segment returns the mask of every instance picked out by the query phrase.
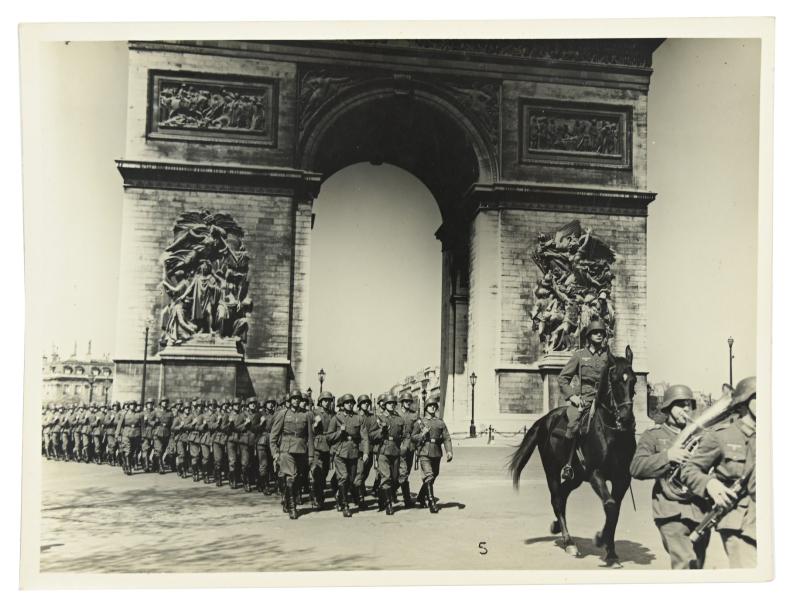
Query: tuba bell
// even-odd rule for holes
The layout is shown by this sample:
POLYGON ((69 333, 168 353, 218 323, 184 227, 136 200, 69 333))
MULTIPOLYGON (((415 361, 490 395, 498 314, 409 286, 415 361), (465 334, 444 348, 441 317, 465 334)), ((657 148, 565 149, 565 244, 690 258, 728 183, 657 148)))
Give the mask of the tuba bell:
MULTIPOLYGON (((732 396, 728 395, 719 399, 696 418, 688 423, 675 440, 671 448, 680 447, 692 453, 696 451, 703 437, 709 429, 729 418, 737 409, 738 405, 732 405, 732 396)), ((671 464, 668 473, 659 479, 662 491, 667 498, 673 500, 686 500, 691 496, 691 492, 681 480, 681 464, 671 464)))

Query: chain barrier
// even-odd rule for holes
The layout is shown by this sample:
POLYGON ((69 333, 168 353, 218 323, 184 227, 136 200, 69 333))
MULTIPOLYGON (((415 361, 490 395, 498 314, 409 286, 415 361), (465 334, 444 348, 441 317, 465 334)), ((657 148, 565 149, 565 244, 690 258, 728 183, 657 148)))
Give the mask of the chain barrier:
MULTIPOLYGON (((514 432, 499 431, 491 425, 477 432, 475 438, 487 436, 487 444, 494 442, 496 437, 511 438, 522 435, 523 437, 527 432, 527 425, 514 432)), ((450 434, 452 440, 464 440, 472 437, 469 432, 454 432, 450 434)))

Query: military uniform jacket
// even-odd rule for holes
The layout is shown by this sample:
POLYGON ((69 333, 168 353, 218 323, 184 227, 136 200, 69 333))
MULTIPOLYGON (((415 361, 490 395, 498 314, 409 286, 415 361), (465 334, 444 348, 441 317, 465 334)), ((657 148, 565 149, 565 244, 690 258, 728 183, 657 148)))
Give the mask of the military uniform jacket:
POLYGON ((80 422, 80 432, 83 434, 90 435, 93 425, 93 417, 91 413, 86 413, 81 417, 80 422))
POLYGON ((314 434, 311 414, 304 411, 296 412, 290 409, 277 414, 273 422, 270 434, 270 449, 273 457, 282 453, 299 454, 307 453, 310 459, 314 457, 314 434))
POLYGON ((755 479, 756 436, 754 431, 738 420, 733 423, 721 426, 705 434, 691 459, 684 465, 682 472, 683 480, 696 496, 705 497, 707 484, 712 477, 719 479, 724 484, 729 486, 739 479, 747 477, 747 493, 730 512, 721 518, 717 526, 718 530, 734 530, 739 531, 755 540, 756 497, 755 479), (714 473, 708 474, 713 467, 714 473))
POLYGON ((596 388, 600 379, 601 373, 608 361, 608 351, 604 349, 594 352, 587 348, 582 348, 574 353, 562 370, 558 377, 558 383, 562 396, 567 399, 574 395, 580 395, 588 405, 593 401, 596 393, 596 388), (572 378, 580 376, 580 389, 578 393, 571 385, 572 378))
POLYGON ((390 414, 385 417, 376 418, 371 427, 369 433, 370 439, 376 443, 375 450, 378 455, 395 456, 401 456, 401 444, 405 441, 407 433, 407 427, 405 419, 399 415, 392 415, 390 414))
POLYGON ((452 445, 448 429, 444 421, 437 417, 428 417, 417 421, 414 426, 414 433, 412 433, 412 438, 419 448, 419 456, 432 458, 439 457, 443 455, 441 447, 443 444, 447 453, 452 453, 452 445))
POLYGON ((367 441, 362 446, 369 448, 364 453, 373 453, 377 454, 377 445, 380 444, 381 440, 376 440, 371 437, 371 432, 373 427, 379 416, 373 413, 366 415, 362 415, 364 428, 367 432, 367 441))
POLYGON ((254 422, 256 433, 256 446, 269 446, 269 436, 272 426, 274 418, 274 414, 269 412, 257 413, 255 424, 254 422))
POLYGON ((251 425, 256 416, 241 411, 234 419, 233 424, 238 439, 238 443, 246 445, 254 444, 254 438, 252 443, 250 437, 254 434, 251 430, 251 425))
POLYGON ((404 454, 413 453, 416 449, 416 445, 411 436, 413 432, 415 423, 420 419, 418 414, 414 411, 408 411, 404 410, 401 414, 406 426, 406 433, 405 438, 401 446, 401 453, 404 454))
MULTIPOLYGON (((630 474, 637 479, 659 479, 667 474, 670 469, 671 463, 667 456, 668 451, 679 434, 679 430, 666 425, 659 425, 644 432, 640 438, 630 466, 630 474)), ((704 503, 698 499, 680 501, 668 498, 664 493, 660 479, 656 480, 652 492, 652 511, 654 520, 672 518, 677 517, 699 523, 704 515, 704 503)))
POLYGON ((179 413, 174 418, 172 422, 171 429, 171 433, 172 439, 177 441, 181 441, 185 440, 185 433, 186 416, 179 413))
POLYGON ((213 433, 211 425, 212 418, 212 414, 208 413, 205 413, 200 416, 198 427, 199 443, 203 445, 210 446, 212 441, 212 437, 213 433))
POLYGON ((55 414, 50 420, 49 424, 51 433, 57 434, 61 432, 62 426, 62 422, 63 416, 59 415, 60 414, 55 414))
POLYGON ((326 436, 332 455, 345 459, 357 459, 360 454, 369 454, 369 431, 364 424, 364 416, 360 414, 350 415, 343 411, 331 418, 326 436), (341 430, 342 425, 345 429, 341 430))
POLYGON ((106 435, 110 435, 114 436, 116 433, 117 424, 117 420, 118 412, 109 412, 104 419, 104 424, 106 435))
POLYGON ((156 416, 154 411, 146 411, 142 413, 143 417, 142 432, 142 438, 148 439, 152 439, 154 436, 154 429, 157 424, 156 416))
POLYGON ((155 438, 163 439, 169 436, 174 417, 171 411, 159 408, 157 408, 154 413, 155 420, 153 432, 155 438))
POLYGON ((330 446, 326 435, 331 419, 333 415, 321 407, 315 407, 312 411, 312 423, 315 435, 314 438, 315 451, 326 452, 330 452, 330 446))
POLYGON ((104 416, 98 412, 92 416, 92 423, 91 434, 94 436, 102 436, 104 427, 104 416))
POLYGON ((227 440, 227 436, 224 430, 225 420, 225 413, 215 412, 217 413, 211 413, 206 416, 206 420, 211 444, 215 443, 224 445, 227 440))
POLYGON ((243 415, 241 412, 239 413, 230 412, 226 417, 225 424, 225 429, 227 438, 227 442, 238 443, 239 435, 235 427, 235 423, 239 417, 243 415))
POLYGON ((124 438, 141 438, 143 414, 139 412, 128 411, 118 421, 116 433, 124 438))

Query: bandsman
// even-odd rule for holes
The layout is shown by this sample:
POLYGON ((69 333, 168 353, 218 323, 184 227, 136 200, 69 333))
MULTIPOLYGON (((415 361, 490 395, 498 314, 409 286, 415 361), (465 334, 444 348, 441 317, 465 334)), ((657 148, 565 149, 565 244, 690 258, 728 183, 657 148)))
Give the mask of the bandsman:
POLYGON ((656 479, 652 494, 652 506, 653 518, 661 536, 663 546, 669 555, 672 569, 703 569, 709 537, 705 535, 693 544, 688 537, 703 518, 706 507, 700 498, 691 498, 686 500, 669 498, 665 493, 660 480, 675 466, 683 465, 691 455, 687 450, 673 444, 681 431, 691 420, 697 406, 691 389, 684 385, 672 385, 667 389, 659 409, 666 417, 665 422, 645 431, 640 438, 630 466, 631 475, 637 479, 656 479))
POLYGON ((732 422, 726 422, 702 437, 697 449, 686 463, 682 471, 682 478, 696 496, 710 498, 715 505, 726 511, 715 526, 720 535, 731 568, 755 568, 757 563, 755 462, 756 456, 756 377, 748 377, 738 383, 732 395, 731 408, 740 407, 741 417, 732 422), (742 490, 737 494, 732 487, 738 487, 742 490))
POLYGON ((303 397, 301 392, 296 390, 290 393, 290 401, 289 408, 276 416, 273 423, 270 435, 270 448, 273 455, 279 461, 281 473, 285 478, 284 509, 289 515, 290 519, 297 519, 298 515, 295 503, 295 496, 299 476, 308 470, 308 464, 314 460, 314 434, 311 413, 303 412, 300 403, 303 397))
POLYGON ((447 462, 452 461, 453 457, 451 440, 446 424, 437 415, 439 406, 437 398, 431 397, 425 403, 425 418, 415 423, 412 438, 418 448, 419 463, 423 478, 423 483, 417 498, 418 502, 422 505, 427 504, 431 513, 437 513, 439 509, 434 492, 434 485, 439 473, 443 445, 445 449, 447 462))

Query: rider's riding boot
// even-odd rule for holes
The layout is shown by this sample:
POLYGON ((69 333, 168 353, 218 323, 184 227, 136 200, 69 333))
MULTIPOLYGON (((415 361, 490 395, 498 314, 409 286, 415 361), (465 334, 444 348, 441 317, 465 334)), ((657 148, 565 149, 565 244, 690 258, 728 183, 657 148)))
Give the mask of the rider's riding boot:
POLYGON ((565 482, 574 479, 574 472, 572 467, 572 463, 576 447, 576 440, 573 435, 573 437, 565 437, 571 439, 571 445, 567 460, 561 471, 561 478, 562 482, 565 482))

